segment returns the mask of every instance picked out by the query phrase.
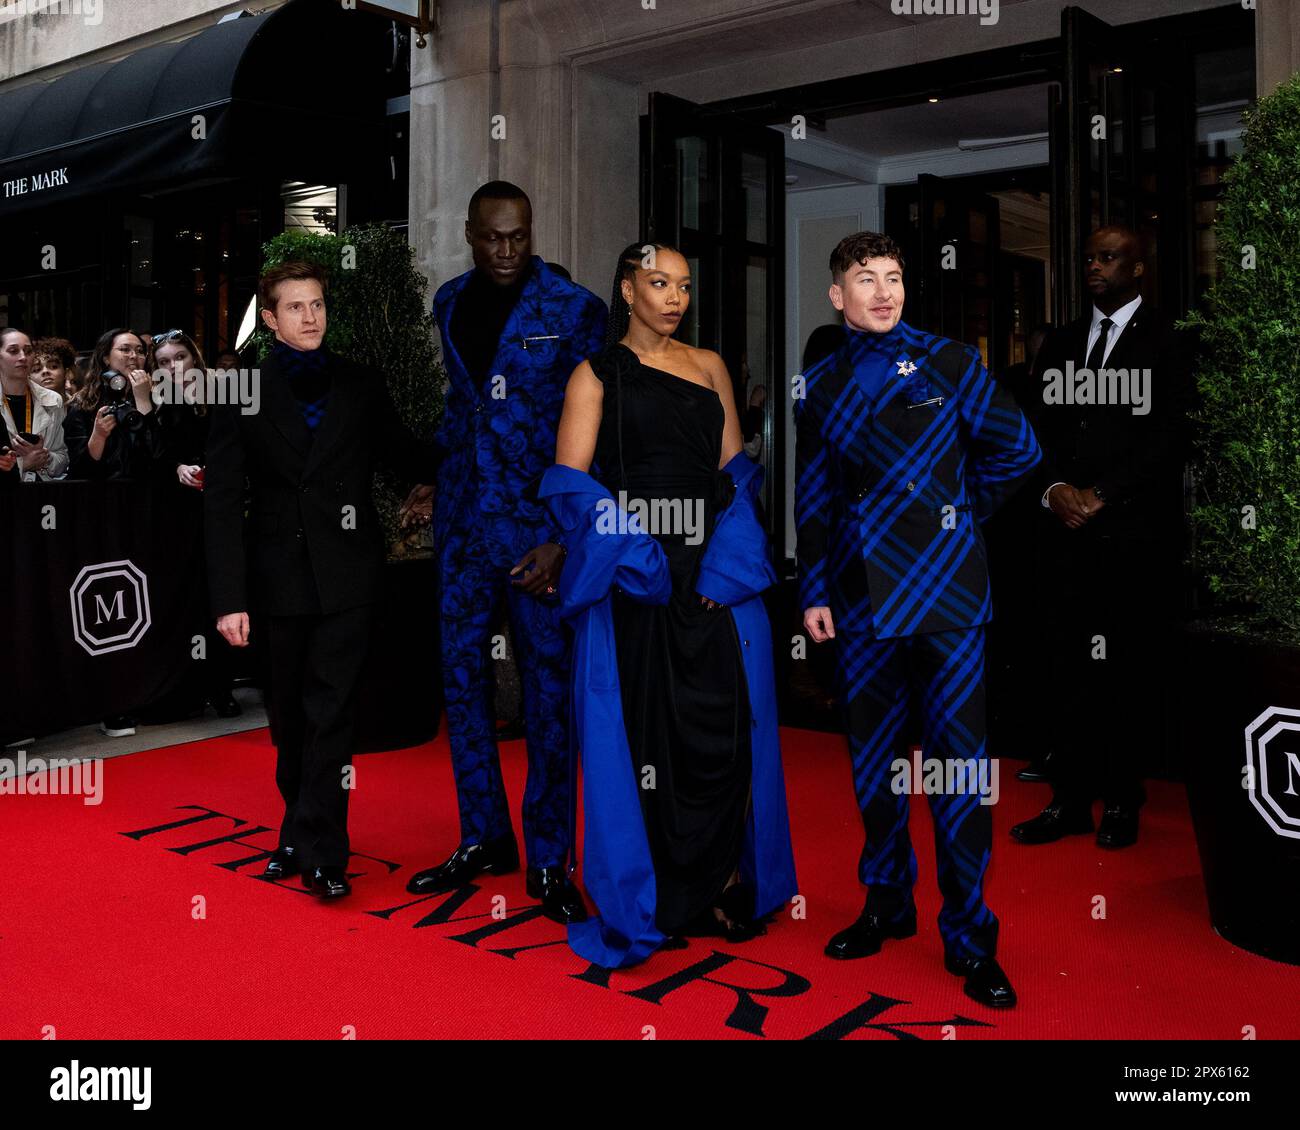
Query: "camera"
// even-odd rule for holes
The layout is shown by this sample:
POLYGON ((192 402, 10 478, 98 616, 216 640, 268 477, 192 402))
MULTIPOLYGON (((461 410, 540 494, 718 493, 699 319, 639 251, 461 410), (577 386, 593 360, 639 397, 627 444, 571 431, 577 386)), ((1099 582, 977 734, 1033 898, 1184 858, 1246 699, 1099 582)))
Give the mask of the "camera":
POLYGON ((102 403, 110 408, 119 425, 124 425, 132 431, 138 430, 144 423, 144 417, 136 407, 130 391, 130 383, 127 377, 117 371, 109 369, 100 374, 103 385, 103 396, 102 403))

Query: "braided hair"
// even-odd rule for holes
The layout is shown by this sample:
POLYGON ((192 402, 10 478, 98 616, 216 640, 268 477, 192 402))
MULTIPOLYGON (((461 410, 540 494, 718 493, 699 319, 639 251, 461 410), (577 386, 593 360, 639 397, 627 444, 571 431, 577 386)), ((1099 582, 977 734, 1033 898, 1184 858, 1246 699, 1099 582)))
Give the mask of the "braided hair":
POLYGON ((606 346, 620 342, 628 332, 631 315, 630 308, 622 292, 622 284, 625 280, 634 283, 636 271, 645 267, 645 259, 654 252, 668 251, 680 254, 677 249, 667 244, 651 241, 639 241, 629 245, 620 255, 614 278, 607 325, 606 346))

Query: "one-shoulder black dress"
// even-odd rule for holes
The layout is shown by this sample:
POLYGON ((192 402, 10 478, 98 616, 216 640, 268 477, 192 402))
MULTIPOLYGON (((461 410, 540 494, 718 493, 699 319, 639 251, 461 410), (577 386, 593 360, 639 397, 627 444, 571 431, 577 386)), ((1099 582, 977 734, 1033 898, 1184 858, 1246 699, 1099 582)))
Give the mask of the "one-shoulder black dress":
POLYGON ((592 474, 619 500, 661 500, 660 513, 679 515, 682 520, 646 526, 665 551, 674 586, 668 606, 641 605, 615 590, 612 601, 623 711, 656 878, 656 924, 666 935, 692 933, 692 925, 708 922, 740 860, 749 803, 751 774, 750 709, 739 641, 730 611, 704 607, 695 589, 699 565, 718 515, 728 505, 735 486, 719 468, 725 412, 714 390, 642 363, 632 350, 616 343, 590 359, 603 385, 603 411, 592 474))

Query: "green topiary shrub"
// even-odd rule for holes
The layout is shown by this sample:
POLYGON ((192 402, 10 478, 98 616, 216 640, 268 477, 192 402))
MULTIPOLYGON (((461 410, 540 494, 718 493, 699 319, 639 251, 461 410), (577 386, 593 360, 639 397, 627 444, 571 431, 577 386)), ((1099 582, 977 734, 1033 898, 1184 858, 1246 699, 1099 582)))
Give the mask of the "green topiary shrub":
MULTIPOLYGON (((433 338, 434 322, 426 295, 428 282, 414 267, 414 252, 403 235, 379 223, 348 228, 339 236, 296 231, 284 232, 263 246, 263 270, 293 259, 319 263, 330 273, 325 344, 334 352, 384 373, 398 415, 419 439, 430 439, 441 415, 444 374, 433 338)), ((376 478, 375 501, 393 558, 420 554, 423 538, 419 530, 403 535, 398 524, 398 509, 409 487, 382 471, 376 478)), ((274 335, 261 323, 253 337, 259 361, 270 351, 274 335)))
POLYGON ((1194 558, 1209 580, 1211 589, 1225 601, 1252 609, 1252 628, 1283 642, 1300 643, 1300 75, 1296 75, 1247 114, 1243 152, 1226 176, 1226 194, 1216 225, 1220 278, 1208 296, 1206 308, 1187 319, 1201 334, 1202 356, 1197 378, 1201 403, 1195 418, 1196 462, 1204 493, 1193 515, 1196 536, 1194 558))

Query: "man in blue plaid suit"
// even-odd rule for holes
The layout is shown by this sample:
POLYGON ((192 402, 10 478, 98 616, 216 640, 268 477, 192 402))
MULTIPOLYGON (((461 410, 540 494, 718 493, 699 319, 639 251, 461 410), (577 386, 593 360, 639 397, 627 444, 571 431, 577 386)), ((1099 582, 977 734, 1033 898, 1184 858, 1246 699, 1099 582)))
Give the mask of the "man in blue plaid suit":
POLYGON ((934 819, 945 967, 965 980, 966 995, 994 1008, 1015 1005, 1015 992, 995 957, 998 922, 983 901, 983 881, 991 850, 990 777, 985 738, 984 627, 992 615, 982 522, 1012 493, 1041 459, 1033 431, 1011 396, 991 379, 974 348, 912 329, 903 321, 903 256, 891 238, 865 231, 842 240, 831 256, 831 301, 844 315, 845 338, 839 349, 810 370, 796 399, 797 451, 796 518, 803 622, 815 642, 836 641, 840 700, 844 703, 856 790, 867 833, 858 873, 869 892, 860 918, 829 941, 826 953, 840 959, 878 953, 885 938, 907 938, 916 932, 916 862, 908 831, 908 792, 926 791, 934 819), (920 704, 925 780, 912 781, 904 728, 913 696, 920 704))

